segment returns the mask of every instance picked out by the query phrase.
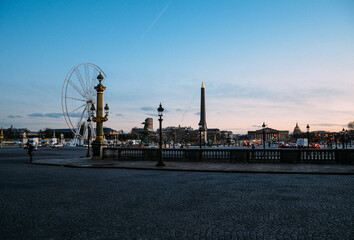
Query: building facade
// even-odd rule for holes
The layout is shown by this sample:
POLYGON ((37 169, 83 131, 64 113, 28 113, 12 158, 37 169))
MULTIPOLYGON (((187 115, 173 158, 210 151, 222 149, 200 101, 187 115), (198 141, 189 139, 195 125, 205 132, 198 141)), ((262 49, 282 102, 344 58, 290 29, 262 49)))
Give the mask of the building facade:
POLYGON ((289 131, 285 130, 278 130, 270 128, 264 128, 266 129, 261 129, 254 131, 248 131, 248 136, 249 140, 263 140, 263 131, 265 136, 265 141, 288 141, 289 137, 289 131))

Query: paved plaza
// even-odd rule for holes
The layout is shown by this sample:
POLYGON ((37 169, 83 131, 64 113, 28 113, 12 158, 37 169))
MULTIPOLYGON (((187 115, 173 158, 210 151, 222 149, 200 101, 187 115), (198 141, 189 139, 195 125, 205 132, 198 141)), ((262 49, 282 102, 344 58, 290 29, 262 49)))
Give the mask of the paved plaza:
MULTIPOLYGON (((119 169, 113 168, 73 168, 27 164, 28 157, 23 149, 0 149, 0 239, 350 239, 354 238, 353 217, 354 175, 272 174, 196 172, 119 169)), ((43 152, 36 152, 37 159, 67 159, 78 158, 85 155, 85 150, 69 149, 49 149, 43 152)))

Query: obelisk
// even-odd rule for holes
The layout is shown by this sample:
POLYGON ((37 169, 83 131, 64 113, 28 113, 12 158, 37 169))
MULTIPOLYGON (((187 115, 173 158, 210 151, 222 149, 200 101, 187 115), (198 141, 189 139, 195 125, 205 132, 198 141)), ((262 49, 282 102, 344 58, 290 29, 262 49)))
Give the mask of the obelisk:
POLYGON ((200 116, 199 129, 201 132, 202 136, 202 140, 201 141, 204 146, 207 141, 207 130, 206 117, 205 100, 205 89, 204 84, 202 81, 201 92, 201 101, 200 116))

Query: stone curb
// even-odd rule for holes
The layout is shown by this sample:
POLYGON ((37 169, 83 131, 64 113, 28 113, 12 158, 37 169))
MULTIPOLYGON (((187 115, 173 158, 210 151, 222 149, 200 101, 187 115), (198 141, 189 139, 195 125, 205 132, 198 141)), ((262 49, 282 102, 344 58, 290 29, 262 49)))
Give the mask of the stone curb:
POLYGON ((36 163, 32 162, 27 164, 43 165, 50 166, 56 166, 74 168, 94 168, 99 169, 99 168, 103 169, 112 168, 119 169, 142 170, 170 171, 191 172, 200 172, 223 173, 245 173, 268 174, 302 174, 325 175, 354 175, 354 172, 330 172, 298 171, 273 171, 269 170, 267 171, 245 170, 232 170, 210 169, 183 169, 179 168, 157 167, 133 167, 125 166, 111 165, 107 166, 96 164, 70 164, 64 163, 66 164, 52 163, 36 163))

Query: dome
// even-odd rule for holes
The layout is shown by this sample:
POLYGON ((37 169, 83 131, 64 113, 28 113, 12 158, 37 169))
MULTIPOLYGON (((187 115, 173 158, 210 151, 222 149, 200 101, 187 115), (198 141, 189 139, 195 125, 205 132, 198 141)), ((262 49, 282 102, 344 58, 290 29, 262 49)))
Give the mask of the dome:
POLYGON ((298 123, 297 122, 293 132, 294 135, 299 134, 301 134, 301 130, 299 126, 298 127, 298 123))

